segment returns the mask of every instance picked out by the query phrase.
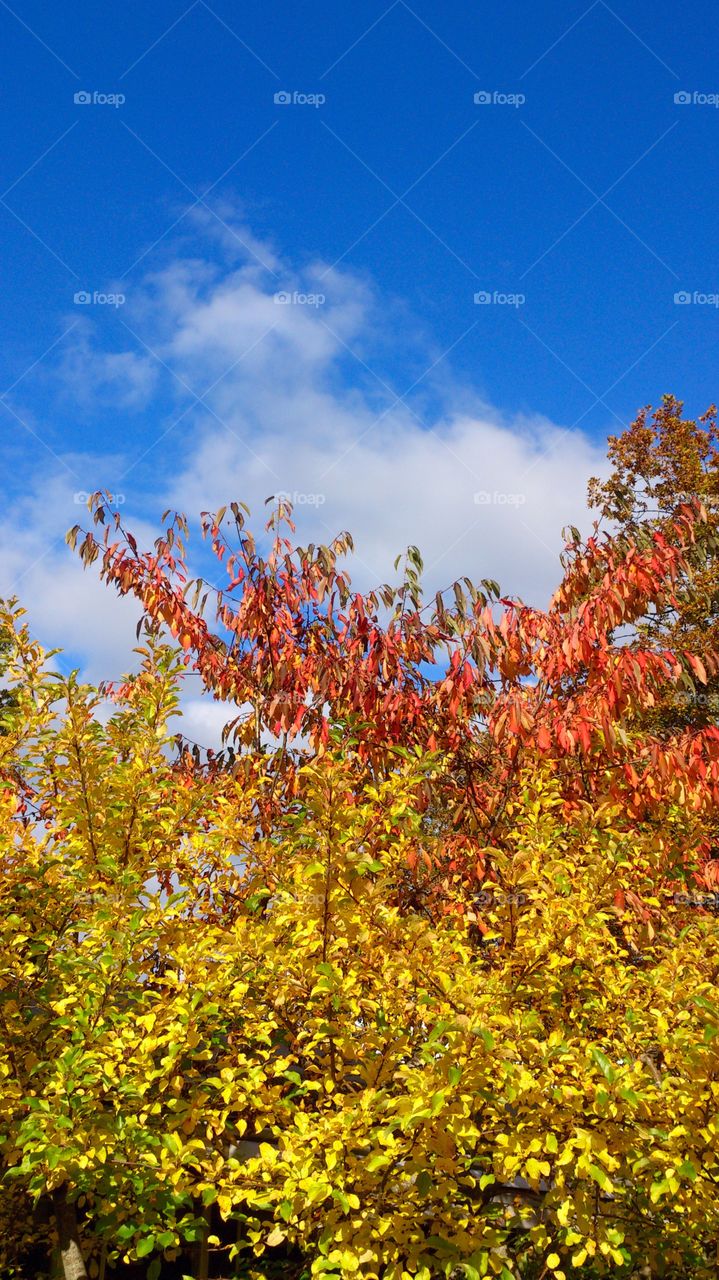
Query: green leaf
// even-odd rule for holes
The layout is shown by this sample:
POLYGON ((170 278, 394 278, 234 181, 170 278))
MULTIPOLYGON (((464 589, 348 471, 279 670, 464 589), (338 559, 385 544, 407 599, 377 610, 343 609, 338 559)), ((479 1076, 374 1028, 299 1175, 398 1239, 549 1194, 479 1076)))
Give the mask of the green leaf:
POLYGON ((437 1249, 441 1253, 446 1253, 454 1257, 459 1251, 458 1246, 443 1237, 433 1235, 428 1238, 427 1243, 437 1249))
POLYGON ((588 1167, 588 1172, 591 1178, 604 1190, 610 1192, 612 1188, 612 1184, 610 1179, 606 1172, 599 1166, 591 1163, 588 1167))
POLYGON ((364 1166, 367 1172, 373 1172, 377 1169, 385 1166, 388 1162, 388 1156, 384 1153, 378 1153, 370 1157, 370 1159, 366 1161, 364 1166))
POLYGON ((594 1061, 601 1071, 609 1083, 613 1083, 616 1078, 616 1074, 609 1060, 602 1051, 592 1046, 591 1055, 594 1061))
POLYGON ((145 1257, 151 1253, 155 1246, 155 1236, 153 1234, 139 1241, 135 1248, 136 1256, 139 1258, 145 1257))
POLYGON ((653 1182, 649 1191, 651 1203, 656 1203, 669 1188, 666 1179, 662 1178, 663 1179, 653 1182))

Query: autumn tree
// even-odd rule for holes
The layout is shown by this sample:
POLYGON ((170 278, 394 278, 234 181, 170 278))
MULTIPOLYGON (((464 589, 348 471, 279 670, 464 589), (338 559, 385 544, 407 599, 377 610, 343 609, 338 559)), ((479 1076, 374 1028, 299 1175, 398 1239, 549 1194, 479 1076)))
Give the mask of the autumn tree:
MULTIPOLYGON (((682 506, 693 501, 702 505, 706 518, 701 524, 673 599, 641 620, 642 631, 657 644, 691 652, 701 663, 705 654, 719 649, 719 432, 714 405, 698 420, 685 418, 681 401, 667 395, 654 412, 647 406, 621 435, 609 439, 610 476, 604 481, 590 481, 589 500, 622 539, 645 544, 655 532, 669 526, 682 506)), ((655 727, 680 723, 707 724, 719 721, 719 683, 712 677, 699 692, 689 688, 680 689, 654 713, 655 727)))
POLYGON ((12 638, 8 672, 16 692, 0 747, 2 778, 2 933, 0 985, 2 1155, 7 1181, 50 1211, 66 1280, 84 1276, 88 1260, 102 1261, 124 1241, 124 1251, 139 1257, 153 1249, 152 1224, 159 1220, 166 1245, 190 1239, 200 1230, 193 1196, 171 1182, 158 1157, 161 1133, 171 1142, 169 1113, 180 1106, 179 1064, 204 1016, 177 972, 188 944, 182 909, 171 897, 174 878, 197 885, 210 866, 185 857, 184 846, 203 831, 206 786, 196 785, 182 762, 173 767, 166 753, 174 738, 167 722, 177 709, 177 656, 160 647, 143 651, 141 672, 131 680, 108 722, 101 723, 98 692, 53 673, 13 607, 3 616, 12 638), (81 1238, 77 1202, 97 1231, 81 1238))
POLYGON ((150 1279, 184 1274, 433 1280, 436 1275, 530 1280, 640 1273, 701 1279, 715 1275, 719 1204, 719 943, 713 835, 719 801, 719 730, 711 723, 653 723, 651 712, 676 691, 715 679, 718 659, 645 629, 646 618, 678 610, 709 517, 690 494, 655 528, 570 538, 559 588, 546 610, 500 596, 495 583, 462 581, 425 603, 419 553, 410 549, 398 584, 359 594, 341 560, 352 547, 348 534, 323 547, 295 545, 291 512, 280 504, 256 538, 240 503, 202 519, 225 586, 190 578, 185 520, 174 516, 152 549, 142 551, 106 498, 93 497, 94 528, 69 537, 112 588, 136 596, 143 608, 139 673, 99 692, 54 675, 14 609, 6 613, 16 705, 0 748, 3 789, 0 1103, 6 1184, 55 1211, 48 1230, 67 1242, 65 1268, 148 1266, 150 1279), (182 736, 180 685, 187 669, 228 709, 223 749, 206 752, 182 736))
POLYGON ((523 766, 521 792, 504 803, 505 838, 470 908, 462 883, 433 892, 422 798, 447 767, 442 753, 394 747, 382 778, 371 781, 358 748, 333 742, 287 773, 280 766, 283 748, 244 751, 230 769, 171 752, 166 717, 177 705, 178 662, 165 650, 146 652, 140 674, 116 692, 117 711, 99 724, 95 694, 45 674, 41 654, 21 630, 20 715, 3 762, 7 785, 3 906, 3 1158, 13 1185, 52 1199, 68 1280, 100 1257, 147 1261, 154 1276, 177 1262, 202 1277, 210 1255, 224 1256, 223 1273, 268 1276, 279 1253, 282 1274, 368 1277, 611 1274, 645 1263, 667 1275, 708 1275, 718 1226, 716 1125, 719 940, 712 916, 655 887, 666 871, 669 822, 679 831, 682 807, 667 805, 662 825, 635 819, 629 842, 623 803, 567 805, 553 761, 535 756, 523 766), (650 913, 649 923, 622 908, 622 898, 650 913), (199 1234, 205 1245, 192 1260, 185 1247, 199 1234))

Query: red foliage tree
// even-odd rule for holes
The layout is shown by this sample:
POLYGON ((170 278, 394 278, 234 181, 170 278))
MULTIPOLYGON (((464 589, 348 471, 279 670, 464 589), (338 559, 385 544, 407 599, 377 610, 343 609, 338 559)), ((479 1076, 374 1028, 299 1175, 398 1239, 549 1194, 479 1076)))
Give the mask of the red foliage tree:
MULTIPOLYGON (((294 546, 287 535, 295 532, 290 509, 280 503, 266 525, 268 549, 259 548, 247 526, 242 503, 202 517, 202 527, 228 580, 221 589, 189 577, 185 549, 187 523, 176 514, 152 551, 141 552, 107 497, 97 494, 89 505, 105 534, 85 533, 78 547, 85 564, 99 559, 102 579, 140 600, 148 626, 168 626, 209 692, 236 708, 225 730, 234 754, 272 734, 283 742, 281 792, 292 795, 294 761, 351 739, 365 768, 376 776, 391 768, 397 750, 438 753, 443 765, 422 796, 427 815, 427 845, 420 858, 437 885, 448 876, 465 878, 469 892, 494 869, 492 850, 502 846, 507 802, 521 793, 526 769, 541 756, 552 760, 568 814, 579 805, 613 805, 623 813, 628 842, 637 823, 666 822, 681 809, 687 820, 675 823, 661 876, 673 877, 682 866, 702 885, 719 883, 712 856, 712 817, 719 801, 719 728, 685 726, 659 737, 648 730, 646 712, 673 688, 703 684, 718 671, 717 657, 663 648, 637 624, 650 613, 670 607, 705 515, 699 503, 686 502, 646 543, 594 533, 585 543, 574 530, 563 555, 564 577, 546 610, 500 597, 496 583, 462 580, 424 605, 420 588, 421 560, 415 547, 408 550, 402 582, 363 594, 354 591, 340 558, 353 550, 351 537, 343 533, 328 546, 294 546)), ((77 525, 68 536, 74 546, 81 532, 77 525)), ((636 910, 648 920, 650 914, 637 899, 636 910)))

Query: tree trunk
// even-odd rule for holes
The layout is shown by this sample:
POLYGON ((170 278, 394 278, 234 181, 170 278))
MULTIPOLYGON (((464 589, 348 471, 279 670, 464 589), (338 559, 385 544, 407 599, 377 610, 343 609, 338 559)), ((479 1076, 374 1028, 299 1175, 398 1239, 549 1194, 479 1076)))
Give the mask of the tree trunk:
POLYGON ((59 1249, 64 1280, 87 1280, 87 1273, 80 1246, 75 1207, 68 1201, 65 1188, 59 1188, 53 1195, 54 1214, 59 1238, 59 1249))
POLYGON ((205 1232, 200 1243, 197 1276, 197 1280, 207 1280, 209 1271, 209 1247, 207 1237, 207 1232, 205 1232))
POLYGON ((200 1214, 204 1219, 205 1223, 201 1238, 195 1245, 194 1254, 193 1270, 195 1274, 195 1280, 208 1280, 209 1266, 209 1246, 208 1237, 211 1225, 211 1208, 203 1206, 198 1209, 200 1214))

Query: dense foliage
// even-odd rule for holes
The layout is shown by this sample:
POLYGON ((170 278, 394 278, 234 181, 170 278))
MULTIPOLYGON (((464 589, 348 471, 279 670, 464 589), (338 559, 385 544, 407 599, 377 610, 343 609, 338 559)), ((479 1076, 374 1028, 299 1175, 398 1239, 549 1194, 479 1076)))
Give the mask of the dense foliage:
POLYGON ((501 597, 496 583, 465 581, 423 603, 419 552, 409 549, 399 586, 359 595, 342 566, 348 534, 326 547, 294 546, 291 513, 280 504, 257 545, 240 504, 202 519, 226 586, 188 581, 185 520, 175 516, 151 551, 141 552, 107 497, 93 497, 94 530, 70 533, 85 562, 144 609, 138 674, 100 692, 55 674, 12 603, 2 617, 13 696, 2 714, 0 918, 0 1144, 4 1173, 0 1265, 5 1276, 84 1276, 416 1277, 716 1276, 719 1230, 719 868, 716 827, 719 798, 719 729, 700 693, 715 686, 719 663, 696 629, 716 613, 716 468, 713 421, 685 424, 674 400, 613 444, 614 476, 592 491, 610 524, 584 541, 572 530, 558 590, 546 611, 501 597), (228 709, 223 751, 201 750, 178 730, 182 679, 189 667, 228 709), (684 490, 659 487, 679 456, 686 458, 684 490), (648 482, 660 502, 641 507, 648 482))

